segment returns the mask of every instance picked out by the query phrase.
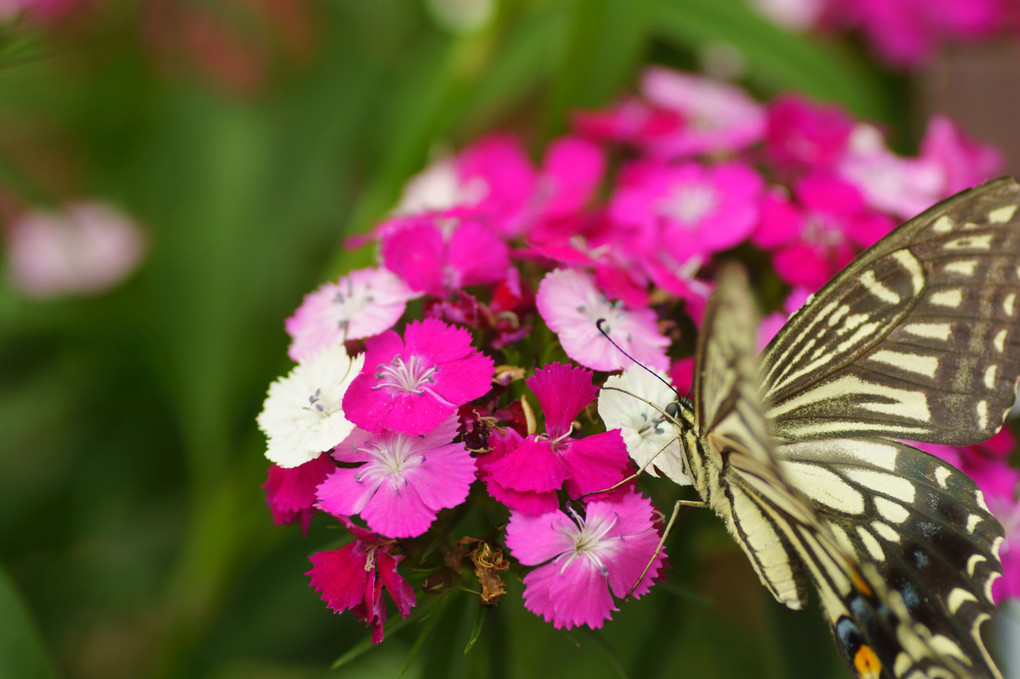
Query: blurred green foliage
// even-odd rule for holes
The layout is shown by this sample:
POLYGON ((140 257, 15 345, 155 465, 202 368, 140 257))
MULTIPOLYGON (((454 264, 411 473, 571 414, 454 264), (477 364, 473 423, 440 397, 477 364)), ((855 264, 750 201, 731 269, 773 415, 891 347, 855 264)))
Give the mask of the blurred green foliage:
MULTIPOLYGON (((84 14, 53 28, 14 25, 0 33, 0 192, 23 205, 45 205, 85 197, 108 198, 146 226, 152 249, 143 269, 112 293, 92 298, 32 303, 0 288, 0 678, 199 677, 262 679, 332 676, 329 665, 367 636, 356 619, 332 615, 306 585, 307 553, 328 547, 342 535, 317 519, 306 541, 297 528, 274 528, 259 491, 267 463, 254 421, 269 382, 287 369, 283 320, 316 284, 371 256, 339 247, 345 236, 369 228, 392 204, 406 178, 423 167, 434 148, 461 145, 494 128, 520 130, 538 154, 544 142, 565 129, 570 110, 603 105, 632 84, 641 64, 651 61, 695 69, 704 50, 723 42, 742 54, 745 84, 764 97, 789 88, 834 101, 902 132, 907 110, 900 83, 870 66, 852 46, 785 33, 734 0, 503 0, 483 28, 455 35, 440 26, 422 3, 411 0, 308 0, 302 3, 180 2, 176 12, 211 12, 225 33, 258 57, 258 78, 239 84, 213 68, 217 50, 198 54, 174 36, 187 32, 146 3, 94 1, 84 14), (275 14, 286 4, 300 15, 298 30, 275 14)), ((463 593, 441 602, 420 593, 416 619, 336 672, 343 677, 397 676, 429 618, 435 626, 406 670, 412 677, 841 677, 821 616, 791 613, 772 603, 714 517, 691 512, 670 539, 671 581, 638 603, 627 603, 603 631, 557 632, 521 607, 519 580, 478 628, 476 599, 463 593)))

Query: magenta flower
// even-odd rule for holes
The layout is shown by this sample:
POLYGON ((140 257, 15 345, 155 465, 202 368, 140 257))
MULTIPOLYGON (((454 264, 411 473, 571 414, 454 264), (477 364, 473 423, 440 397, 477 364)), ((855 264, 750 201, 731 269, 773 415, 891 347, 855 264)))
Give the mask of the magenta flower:
POLYGON ((560 629, 582 625, 598 629, 617 609, 612 596, 623 599, 633 587, 636 599, 648 592, 663 565, 665 553, 654 554, 660 538, 652 520, 653 512, 650 501, 635 493, 629 493, 617 500, 592 502, 586 505, 586 516, 569 516, 558 510, 535 516, 513 511, 506 532, 506 543, 512 554, 522 565, 541 565, 524 577, 526 608, 560 629), (651 565, 642 578, 641 573, 651 561, 651 565))
POLYGON ((381 249, 382 260, 386 267, 398 275, 412 288, 439 297, 446 297, 454 291, 467 286, 495 283, 503 279, 510 264, 508 246, 487 226, 479 219, 467 217, 463 218, 433 214, 401 218, 391 223, 382 236, 381 249))
POLYGON ((366 340, 365 368, 349 387, 343 401, 343 410, 354 425, 369 432, 398 431, 416 435, 427 433, 456 412, 457 407, 486 393, 490 387, 494 363, 471 346, 471 335, 467 330, 452 326, 435 319, 426 319, 408 324, 403 341, 393 330, 366 340))
POLYGON ((317 489, 319 508, 336 516, 360 515, 372 531, 393 538, 415 537, 427 531, 441 509, 455 507, 465 500, 475 476, 475 461, 462 443, 450 443, 457 436, 458 418, 454 415, 426 434, 417 436, 399 432, 372 433, 357 429, 332 452, 337 462, 360 465, 337 468, 317 489))
POLYGON ((487 490, 492 497, 510 508, 515 509, 527 514, 541 514, 555 510, 559 504, 556 493, 552 490, 541 492, 516 490, 502 486, 498 480, 498 476, 489 471, 491 466, 516 450, 523 444, 524 438, 512 428, 494 430, 489 437, 490 452, 478 458, 479 476, 486 485, 487 490))
MULTIPOLYGON (((549 493, 566 484, 567 493, 575 499, 587 493, 606 489, 623 479, 629 456, 618 429, 578 439, 570 438, 574 419, 587 404, 593 401, 599 389, 591 383, 592 373, 588 370, 554 362, 537 371, 527 382, 537 398, 545 417, 546 433, 527 437, 518 447, 487 467, 488 477, 502 488, 522 493, 549 493)), ((522 504, 513 509, 526 509, 522 504)))
POLYGON ((842 158, 854 127, 854 121, 844 110, 836 106, 817 104, 795 95, 784 95, 776 99, 768 106, 766 134, 766 153, 771 162, 784 171, 817 170, 831 168, 842 158))
POLYGON ((609 216, 612 221, 634 228, 647 235, 654 234, 655 247, 666 249, 680 264, 695 256, 704 256, 736 246, 750 236, 758 219, 758 205, 763 188, 763 181, 756 171, 742 162, 734 161, 714 166, 708 166, 692 162, 679 165, 645 164, 634 166, 626 173, 609 205, 609 216))
POLYGON ((370 268, 352 271, 334 283, 327 283, 305 297, 302 304, 286 322, 286 330, 293 339, 287 354, 294 360, 299 362, 320 352, 331 344, 366 338, 390 329, 404 313, 407 301, 417 296, 392 272, 382 268, 370 268))
POLYGON ((887 215, 870 212, 856 188, 840 179, 824 175, 810 175, 796 182, 794 192, 799 204, 775 191, 763 201, 761 224, 751 240, 759 247, 773 251, 773 263, 780 278, 792 285, 816 290, 851 260, 858 250, 874 243, 895 225, 887 215))
POLYGON ((1005 533, 1005 541, 999 551, 1003 572, 1002 576, 993 583, 992 595, 997 605, 1008 599, 1020 599, 1020 505, 1015 494, 1005 496, 995 496, 986 498, 990 509, 1003 526, 1005 533))
POLYGON ((382 594, 384 588, 397 607, 402 617, 406 618, 416 603, 413 588, 397 573, 397 565, 403 557, 392 555, 393 541, 382 539, 370 531, 360 528, 348 519, 340 517, 341 521, 355 537, 355 541, 337 550, 318 552, 310 557, 313 567, 304 574, 310 576, 310 586, 319 593, 329 608, 339 614, 348 609, 372 629, 372 644, 378 644, 384 639, 384 625, 388 618, 386 607, 382 594))
POLYGON ((590 274, 568 269, 557 269, 543 278, 536 296, 536 305, 541 316, 550 329, 556 333, 567 355, 578 363, 595 370, 611 371, 623 368, 632 363, 598 331, 597 321, 605 319, 604 330, 613 340, 636 360, 654 368, 665 369, 669 362, 664 352, 670 341, 658 332, 655 314, 651 309, 625 309, 618 303, 610 303, 600 292, 590 274))
POLYGON ((283 525, 299 521, 305 535, 315 512, 316 488, 336 467, 329 455, 324 453, 318 457, 296 467, 288 468, 272 465, 267 469, 267 478, 262 487, 265 492, 266 500, 276 524, 283 525))
POLYGON ((662 67, 654 67, 644 70, 641 83, 642 92, 653 105, 665 110, 677 112, 686 123, 672 134, 659 136, 654 145, 649 145, 646 150, 650 154, 662 157, 674 158, 707 153, 738 151, 758 141, 764 136, 765 120, 764 109, 743 90, 733 85, 695 75, 683 73, 662 67))

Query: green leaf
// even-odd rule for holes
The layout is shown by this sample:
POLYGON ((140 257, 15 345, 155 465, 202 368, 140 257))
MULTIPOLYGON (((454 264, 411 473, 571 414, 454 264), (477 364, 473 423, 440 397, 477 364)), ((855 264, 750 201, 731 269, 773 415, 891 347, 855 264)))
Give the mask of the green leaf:
POLYGON ((478 640, 484 625, 488 610, 486 606, 479 604, 476 609, 476 613, 469 638, 463 652, 465 656, 470 652, 478 640))
POLYGON ((449 596, 440 597, 437 602, 428 612, 423 619, 424 625, 409 653, 400 672, 399 676, 403 676, 420 651, 424 643, 441 616, 441 612, 444 606, 449 599, 449 596))
POLYGON ((5 570, 0 567, 0 676, 22 679, 52 679, 58 676, 54 671, 46 649, 28 612, 5 570))
POLYGON ((861 60, 837 43, 813 36, 795 34, 778 27, 756 13, 747 3, 715 0, 667 0, 658 11, 657 24, 663 36, 673 42, 696 51, 721 43, 731 45, 741 52, 747 64, 749 80, 771 92, 793 88, 817 99, 839 101, 856 114, 869 118, 888 119, 892 113, 892 102, 885 92, 881 78, 861 60))

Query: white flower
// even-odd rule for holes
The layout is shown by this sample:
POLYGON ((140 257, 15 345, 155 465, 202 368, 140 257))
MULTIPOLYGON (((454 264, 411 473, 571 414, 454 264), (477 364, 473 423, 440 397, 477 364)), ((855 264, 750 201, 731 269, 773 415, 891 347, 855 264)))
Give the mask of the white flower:
MULTIPOLYGON (((640 399, 644 399, 665 409, 666 405, 675 399, 675 394, 668 386, 640 367, 635 366, 625 370, 621 376, 609 376, 598 397, 598 412, 608 430, 620 429, 626 447, 631 458, 640 469, 651 461, 651 465, 644 469, 654 476, 659 472, 680 485, 692 484, 678 437, 679 429, 662 413, 640 399)), ((667 379, 662 371, 656 371, 661 378, 667 379)))
POLYGON ((343 345, 335 344, 298 365, 287 376, 271 383, 263 409, 257 419, 260 428, 268 437, 267 458, 283 468, 295 467, 312 460, 343 441, 354 430, 354 425, 347 420, 341 406, 343 398, 350 384, 361 371, 364 363, 364 354, 350 359, 343 345))

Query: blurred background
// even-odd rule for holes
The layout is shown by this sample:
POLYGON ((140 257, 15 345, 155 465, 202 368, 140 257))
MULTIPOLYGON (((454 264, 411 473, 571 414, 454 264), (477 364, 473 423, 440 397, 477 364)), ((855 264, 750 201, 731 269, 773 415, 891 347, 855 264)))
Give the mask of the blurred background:
MULTIPOLYGON (((288 369, 283 321, 315 285, 372 256, 341 249, 344 237, 367 230, 392 207, 404 182, 439 150, 459 148, 491 129, 518 130, 538 156, 545 141, 566 128, 571 110, 603 106, 633 86, 643 64, 664 64, 735 80, 763 99, 791 90, 836 103, 884 128, 895 147, 914 150, 930 114, 949 113, 975 139, 1001 147, 1015 173, 1020 167, 1020 59, 1010 2, 998 2, 995 29, 940 33, 912 53, 897 52, 874 36, 901 26, 833 21, 820 0, 0 0, 0 213, 5 247, 0 298, 0 678, 326 677, 478 677, 795 677, 844 676, 818 612, 790 613, 772 602, 714 516, 692 513, 671 538, 672 567, 668 595, 626 605, 602 632, 558 632, 521 608, 519 580, 490 622, 494 630, 465 657, 473 619, 448 606, 423 649, 404 667, 419 633, 405 628, 334 673, 329 665, 365 639, 365 631, 352 616, 334 616, 307 585, 307 556, 336 536, 318 521, 304 540, 298 527, 274 527, 260 489, 268 465, 255 420, 270 381, 288 369)), ((942 1, 904 4, 929 15, 955 4, 942 1)))

